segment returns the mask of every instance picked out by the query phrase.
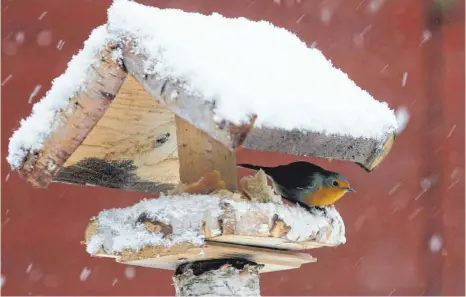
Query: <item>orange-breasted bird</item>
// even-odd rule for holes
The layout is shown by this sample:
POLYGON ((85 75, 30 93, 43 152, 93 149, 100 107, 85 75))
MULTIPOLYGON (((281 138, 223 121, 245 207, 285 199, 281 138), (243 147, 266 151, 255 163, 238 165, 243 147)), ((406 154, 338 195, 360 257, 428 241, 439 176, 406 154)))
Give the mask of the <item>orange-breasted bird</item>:
POLYGON ((350 185, 348 180, 339 173, 328 171, 314 164, 301 161, 275 167, 267 167, 248 164, 239 164, 236 166, 256 170, 262 169, 272 180, 275 192, 284 198, 305 207, 320 207, 332 205, 344 195, 348 192, 356 192, 350 185))

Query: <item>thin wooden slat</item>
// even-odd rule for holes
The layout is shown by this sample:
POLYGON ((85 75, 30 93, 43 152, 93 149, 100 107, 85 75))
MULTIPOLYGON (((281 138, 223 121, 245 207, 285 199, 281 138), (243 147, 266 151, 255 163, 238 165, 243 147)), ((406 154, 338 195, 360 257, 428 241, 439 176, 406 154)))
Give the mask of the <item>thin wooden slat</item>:
POLYGON ((211 237, 207 240, 214 242, 230 243, 251 246, 256 246, 288 250, 305 250, 324 247, 334 247, 338 244, 321 243, 313 240, 311 241, 290 241, 282 238, 266 237, 251 236, 241 235, 222 235, 215 237, 211 237))
POLYGON ((299 268, 304 264, 318 261, 309 254, 289 251, 247 246, 232 244, 213 242, 207 242, 203 247, 194 247, 186 246, 186 248, 175 253, 171 250, 161 251, 145 258, 136 255, 134 260, 127 256, 125 260, 123 257, 107 255, 103 253, 95 255, 98 257, 107 257, 114 258, 117 262, 125 264, 139 266, 170 270, 174 270, 181 264, 189 262, 210 260, 215 259, 224 259, 239 258, 248 260, 255 263, 265 265, 261 273, 299 268))

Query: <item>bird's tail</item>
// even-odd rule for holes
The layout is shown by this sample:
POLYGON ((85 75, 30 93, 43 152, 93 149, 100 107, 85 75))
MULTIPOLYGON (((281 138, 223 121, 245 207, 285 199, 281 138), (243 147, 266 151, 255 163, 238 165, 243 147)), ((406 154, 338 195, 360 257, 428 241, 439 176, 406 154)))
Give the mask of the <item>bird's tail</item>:
POLYGON ((261 169, 265 172, 267 171, 268 167, 259 166, 250 164, 237 164, 237 167, 239 167, 255 170, 257 171, 261 169))

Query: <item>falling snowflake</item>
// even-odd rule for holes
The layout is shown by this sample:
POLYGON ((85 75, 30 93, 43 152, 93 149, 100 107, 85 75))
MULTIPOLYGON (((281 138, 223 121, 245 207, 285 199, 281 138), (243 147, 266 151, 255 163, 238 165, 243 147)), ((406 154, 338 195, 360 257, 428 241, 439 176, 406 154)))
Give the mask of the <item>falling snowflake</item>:
POLYGON ((410 114, 406 106, 400 106, 395 112, 395 116, 397 121, 398 127, 398 133, 401 133, 406 127, 408 123, 410 118, 410 114))
POLYGON ((425 43, 430 40, 432 36, 432 32, 430 30, 426 29, 422 32, 422 34, 421 41, 419 46, 423 45, 425 43))
POLYGON ((394 194, 401 186, 401 185, 402 184, 398 183, 396 184, 389 190, 388 195, 390 196, 394 194))
POLYGON ((15 41, 19 44, 20 44, 24 43, 25 39, 25 35, 24 31, 20 31, 15 34, 15 41))
POLYGON ((39 83, 38 86, 37 84, 31 93, 28 100, 28 103, 31 104, 33 99, 37 94, 40 90, 42 86, 39 83))
POLYGON ((382 6, 385 1, 386 0, 370 0, 367 6, 367 11, 371 13, 375 13, 379 11, 380 10, 382 6))
POLYGON ((296 23, 300 23, 302 19, 306 16, 306 14, 302 14, 296 21, 296 23))
POLYGON ((135 268, 131 267, 127 267, 127 269, 126 267, 124 273, 126 277, 126 278, 131 279, 135 278, 136 272, 135 268))
POLYGON ((425 178, 421 181, 420 185, 423 190, 423 191, 427 192, 426 191, 430 190, 434 183, 435 183, 435 179, 431 178, 425 178))
POLYGON ((42 12, 40 16, 39 15, 38 20, 42 20, 43 18, 43 16, 44 18, 47 13, 47 11, 43 11, 45 12, 42 12))
POLYGON ((321 16, 320 18, 323 24, 328 25, 330 23, 332 16, 332 12, 329 8, 325 7, 321 9, 321 16))
POLYGON ((2 81, 1 86, 4 87, 2 86, 6 85, 6 83, 13 77, 11 74, 9 75, 2 81))
POLYGON ((65 43, 65 41, 63 40, 59 40, 58 44, 57 45, 57 49, 60 50, 62 49, 65 43))
POLYGON ((452 126, 447 136, 447 138, 450 138, 452 135, 456 127, 456 124, 452 126))
POLYGON ((353 42, 356 46, 361 47, 364 45, 364 39, 366 34, 372 27, 372 25, 368 25, 359 33, 355 34, 353 38, 353 42))
POLYGON ((443 241, 440 235, 435 234, 431 236, 431 237, 429 240, 429 248, 431 252, 439 252, 441 249, 443 245, 443 241))
POLYGON ((388 67, 389 65, 390 64, 386 64, 382 69, 380 73, 384 73, 388 67))
POLYGON ((418 208, 412 212, 408 218, 411 221, 415 218, 422 212, 423 208, 421 207, 418 208))
POLYGON ((459 176, 461 173, 461 168, 455 168, 451 173, 450 175, 451 179, 455 179, 455 178, 459 177, 459 176))
POLYGON ((408 74, 407 72, 404 72, 402 78, 402 87, 405 87, 407 82, 408 74))
POLYGON ((84 267, 81 272, 80 277, 80 281, 85 281, 87 279, 91 272, 91 270, 86 267, 84 267))
POLYGON ((39 32, 37 36, 36 41, 38 45, 44 47, 44 46, 48 46, 51 44, 52 40, 52 32, 49 30, 44 30, 40 32, 39 32))
POLYGON ((389 294, 388 295, 388 296, 392 296, 396 290, 396 288, 393 288, 389 294))

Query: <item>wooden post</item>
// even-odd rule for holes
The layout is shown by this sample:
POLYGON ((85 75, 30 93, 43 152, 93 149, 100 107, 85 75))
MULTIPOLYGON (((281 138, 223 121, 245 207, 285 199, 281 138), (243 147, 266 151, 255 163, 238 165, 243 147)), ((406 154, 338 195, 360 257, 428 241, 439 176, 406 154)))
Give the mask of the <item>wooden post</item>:
POLYGON ((173 278, 176 292, 176 296, 260 296, 260 291, 259 272, 262 266, 246 260, 236 259, 231 259, 227 260, 223 259, 221 260, 212 260, 183 264, 178 267, 173 278))
MULTIPOLYGON (((178 267, 173 278, 177 296, 260 296, 259 271, 262 266, 244 259, 219 259, 194 262, 183 264, 178 267)), ((227 189, 232 190, 237 190, 237 173, 235 152, 230 150, 224 145, 176 115, 175 118, 177 131, 178 151, 180 170, 180 178, 183 183, 192 183, 197 181, 206 174, 215 170, 219 171, 227 189)))
POLYGON ((237 186, 237 178, 236 159, 235 152, 228 149, 227 147, 200 130, 179 117, 175 116, 177 134, 179 165, 180 163, 180 180, 184 183, 192 183, 197 181, 206 174, 215 170, 219 171, 227 189, 232 190, 236 190, 237 186))

